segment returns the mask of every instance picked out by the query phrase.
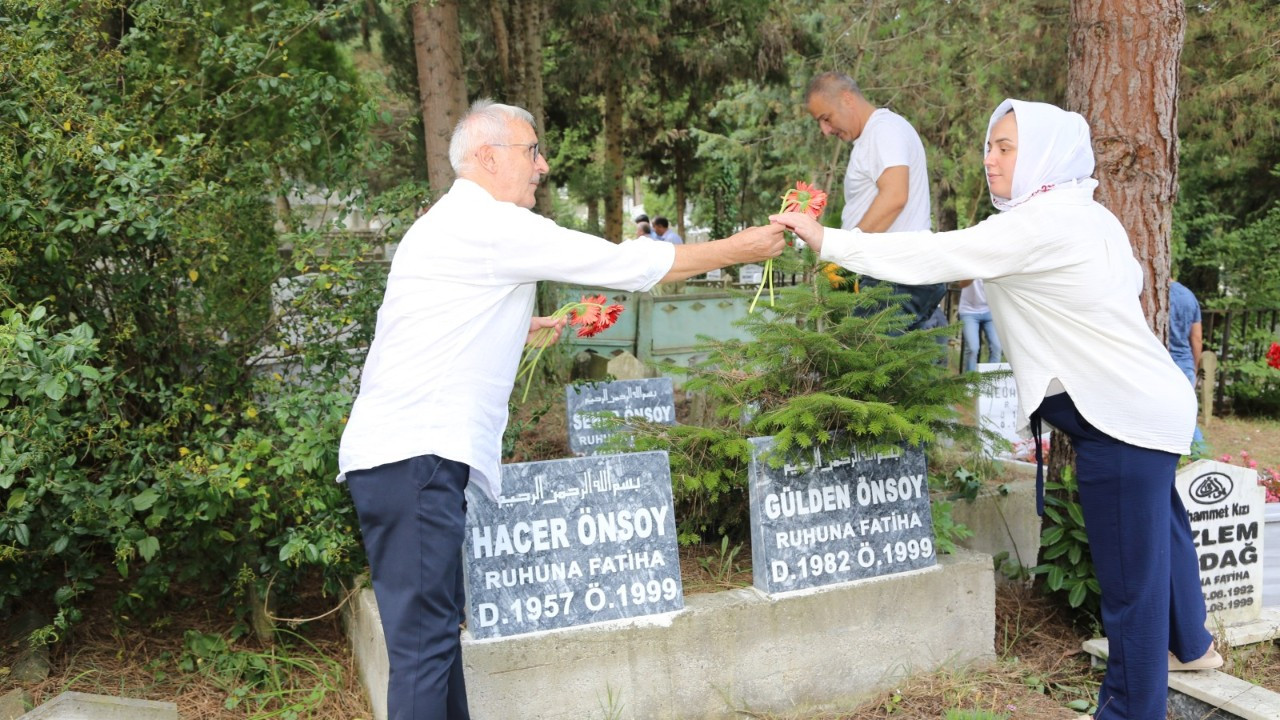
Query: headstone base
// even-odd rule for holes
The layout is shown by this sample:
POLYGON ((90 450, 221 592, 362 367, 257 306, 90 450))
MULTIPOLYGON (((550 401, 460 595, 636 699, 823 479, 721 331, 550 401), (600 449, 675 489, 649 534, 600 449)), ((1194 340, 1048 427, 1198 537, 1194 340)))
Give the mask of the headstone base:
MULTIPOLYGON (((482 641, 463 636, 464 661, 472 717, 476 720, 522 717, 562 720, 609 716, 619 709, 623 716, 661 720, 740 718, 743 713, 788 713, 800 708, 823 710, 846 708, 913 675, 941 668, 994 661, 994 580, 990 556, 963 551, 940 559, 932 568, 769 598, 752 588, 686 597, 683 612, 482 641)), ((375 609, 370 590, 353 607, 352 638, 361 674, 370 685, 374 719, 385 720, 386 654, 377 623, 361 622, 360 615, 375 609)))

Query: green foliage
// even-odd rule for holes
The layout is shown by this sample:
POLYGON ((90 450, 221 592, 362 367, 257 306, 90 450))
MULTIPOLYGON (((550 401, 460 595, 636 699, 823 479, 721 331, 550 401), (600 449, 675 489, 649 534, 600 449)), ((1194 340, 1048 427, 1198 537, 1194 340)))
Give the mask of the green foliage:
POLYGON ((741 569, 736 560, 738 555, 742 548, 742 544, 736 544, 731 547, 728 536, 722 538, 717 555, 704 557, 699 559, 700 566, 710 575, 713 582, 725 586, 732 586, 731 580, 741 569))
POLYGON ((326 657, 316 646, 297 634, 278 630, 279 645, 262 651, 232 649, 227 639, 219 635, 190 630, 185 633, 183 651, 176 659, 166 655, 151 665, 152 673, 162 674, 170 662, 183 673, 200 673, 209 677, 228 694, 223 706, 229 711, 243 707, 254 718, 291 718, 306 717, 322 704, 327 694, 341 692, 344 688, 342 663, 326 657))
POLYGON ((908 321, 887 288, 877 287, 861 293, 834 292, 824 279, 781 290, 774 308, 748 316, 740 323, 755 337, 752 342, 730 341, 714 343, 705 361, 690 371, 687 391, 706 395, 716 417, 710 428, 691 425, 644 427, 636 439, 636 450, 665 449, 670 452, 682 541, 701 539, 708 531, 723 536, 740 531, 745 519, 747 469, 752 453, 746 437, 774 436, 776 463, 820 444, 846 450, 855 446, 869 450, 931 443, 944 436, 976 441, 976 430, 960 423, 954 408, 971 397, 970 378, 952 373, 938 363, 943 351, 936 339, 938 331, 901 332, 908 321))
POLYGON ((1220 372, 1228 373, 1231 380, 1225 387, 1225 394, 1231 398, 1232 411, 1241 415, 1254 416, 1280 417, 1280 370, 1269 366, 1265 352, 1274 342, 1280 341, 1271 331, 1254 328, 1247 337, 1239 339, 1237 354, 1253 353, 1251 357, 1241 360, 1232 359, 1224 363, 1220 372))
POLYGON ((383 239, 329 233, 329 222, 295 212, 288 205, 304 192, 361 202, 363 211, 401 218, 418 202, 415 191, 399 188, 373 199, 352 183, 381 152, 364 141, 373 113, 341 48, 328 39, 361 3, 229 2, 215 8, 190 0, 0 1, 0 295, 6 302, 0 352, 0 615, 18 600, 56 610, 54 624, 39 636, 52 640, 78 619, 80 599, 106 577, 119 578, 118 606, 129 612, 158 607, 179 586, 219 596, 241 614, 270 584, 284 598, 303 581, 334 589, 364 564, 350 500, 336 477, 336 450, 361 356, 351 350, 367 343, 385 270, 369 260, 383 239))
POLYGON ((48 640, 80 618, 73 601, 100 572, 98 554, 116 548, 123 553, 153 553, 158 540, 144 526, 135 510, 142 488, 129 484, 116 488, 100 485, 86 467, 95 459, 106 463, 121 448, 118 439, 125 426, 109 388, 119 380, 114 369, 104 364, 91 328, 82 323, 67 331, 56 331, 44 305, 11 307, 0 313, 0 499, 0 572, 0 607, 32 592, 51 599, 59 614, 48 640))
POLYGON ((1179 278, 1209 307, 1273 307, 1280 303, 1276 279, 1276 199, 1280 194, 1280 88, 1274 80, 1280 73, 1280 5, 1264 0, 1243 0, 1239 2, 1188 4, 1178 111, 1180 143, 1179 174, 1179 202, 1175 205, 1174 246, 1179 278))
MULTIPOLYGON (((1219 213, 1210 212, 1202 216, 1194 216, 1195 209, 1179 214, 1183 236, 1197 239, 1196 244, 1185 252, 1184 268, 1194 276, 1210 269, 1225 292, 1220 296, 1216 293, 1208 296, 1205 304, 1216 309, 1269 308, 1280 306, 1280 253, 1280 205, 1274 205, 1266 214, 1242 226, 1234 227, 1229 217, 1219 213)), ((1212 203, 1202 202, 1198 207, 1211 208, 1212 203)), ((1280 176, 1280 165, 1275 173, 1280 176)))
POLYGON ((1073 470, 1065 468, 1060 482, 1045 481, 1045 512, 1041 537, 1041 557, 1043 562, 1032 569, 1031 574, 1045 576, 1045 586, 1050 593, 1064 593, 1069 606, 1085 611, 1094 618, 1099 617, 1100 601, 1100 588, 1094 572, 1082 510, 1078 500, 1078 489, 1073 470))
POLYGON ((939 553, 946 554, 954 553, 956 549, 956 542, 973 536, 973 532, 964 524, 955 522, 952 515, 953 503, 945 500, 934 500, 931 504, 931 514, 935 539, 935 544, 939 553))

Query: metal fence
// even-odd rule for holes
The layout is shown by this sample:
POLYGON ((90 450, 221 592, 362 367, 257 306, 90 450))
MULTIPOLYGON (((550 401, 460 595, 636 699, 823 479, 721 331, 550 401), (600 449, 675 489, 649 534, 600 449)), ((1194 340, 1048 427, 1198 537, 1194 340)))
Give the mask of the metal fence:
POLYGON ((1221 412, 1227 409, 1225 388, 1236 379, 1227 365, 1234 362, 1245 362, 1261 358, 1280 331, 1280 308, 1257 308, 1253 309, 1213 310, 1202 311, 1202 333, 1204 350, 1214 352, 1218 359, 1219 370, 1216 375, 1214 393, 1214 412, 1221 412))

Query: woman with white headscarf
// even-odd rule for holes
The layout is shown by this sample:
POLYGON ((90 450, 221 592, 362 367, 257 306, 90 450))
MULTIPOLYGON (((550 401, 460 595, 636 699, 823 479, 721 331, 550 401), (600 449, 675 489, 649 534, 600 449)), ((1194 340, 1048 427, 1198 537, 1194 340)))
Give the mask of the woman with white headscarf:
MULTIPOLYGON (((990 118, 984 162, 993 203, 1001 212, 970 228, 942 233, 894 233, 891 237, 822 227, 817 221, 795 212, 771 217, 790 228, 825 260, 873 277, 911 285, 980 278, 1017 385, 1020 425, 1037 433, 1041 418, 1069 435, 1076 450, 1079 493, 1102 599, 1102 617, 1110 654, 1096 714, 1097 719, 1154 720, 1166 717, 1167 670, 1211 668, 1222 664, 1205 627, 1206 613, 1190 526, 1173 481, 1179 456, 1188 452, 1195 425, 1196 400, 1183 375, 1147 324, 1139 299, 1144 277, 1122 226, 1108 210, 1094 200, 1094 157, 1084 117, 1048 104, 1005 99, 990 118)), ((1038 476, 1037 509, 1042 511, 1042 478, 1038 476)))

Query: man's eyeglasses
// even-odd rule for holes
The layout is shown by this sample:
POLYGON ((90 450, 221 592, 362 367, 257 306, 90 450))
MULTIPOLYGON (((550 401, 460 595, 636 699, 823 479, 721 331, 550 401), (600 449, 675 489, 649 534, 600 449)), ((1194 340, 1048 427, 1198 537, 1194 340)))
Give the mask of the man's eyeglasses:
POLYGON ((539 142, 536 141, 532 143, 519 143, 515 144, 495 143, 491 143, 492 146, 499 147, 523 147, 530 150, 530 159, 535 162, 539 154, 539 142))

